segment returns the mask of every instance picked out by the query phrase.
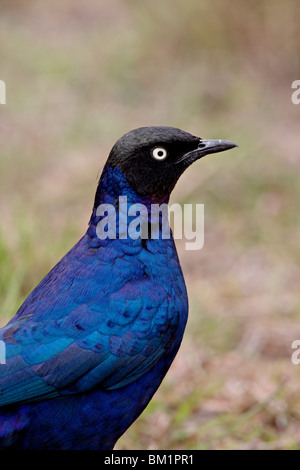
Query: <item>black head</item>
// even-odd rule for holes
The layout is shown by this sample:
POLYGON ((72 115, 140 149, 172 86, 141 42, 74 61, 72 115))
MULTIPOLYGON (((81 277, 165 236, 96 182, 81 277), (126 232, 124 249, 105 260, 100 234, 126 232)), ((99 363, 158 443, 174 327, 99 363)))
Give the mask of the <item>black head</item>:
POLYGON ((179 129, 170 127, 143 127, 134 130, 126 134, 117 141, 110 153, 107 164, 112 167, 119 167, 125 176, 130 185, 138 194, 151 196, 154 199, 160 199, 170 194, 180 176, 189 165, 205 155, 218 152, 238 146, 232 142, 221 140, 203 140, 179 129))

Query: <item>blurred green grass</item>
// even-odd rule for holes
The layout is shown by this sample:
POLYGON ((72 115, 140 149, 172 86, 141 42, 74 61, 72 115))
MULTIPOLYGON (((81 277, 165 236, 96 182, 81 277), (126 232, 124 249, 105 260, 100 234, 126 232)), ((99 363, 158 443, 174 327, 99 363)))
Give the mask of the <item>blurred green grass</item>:
POLYGON ((291 363, 291 342, 300 337, 299 314, 299 195, 299 108, 291 103, 291 82, 299 78, 300 36, 297 1, 201 1, 191 0, 188 6, 177 0, 171 2, 115 0, 109 2, 56 0, 47 5, 35 0, 31 2, 3 0, 0 33, 1 79, 7 83, 7 104, 0 107, 1 150, 0 167, 0 323, 5 324, 36 284, 85 231, 98 176, 113 143, 127 130, 144 125, 173 125, 206 138, 224 138, 238 142, 239 149, 204 159, 183 175, 174 191, 171 201, 205 203, 205 246, 200 252, 185 252, 183 240, 177 243, 190 298, 190 316, 182 348, 163 384, 144 413, 118 443, 119 449, 266 449, 299 448, 299 369, 291 363))

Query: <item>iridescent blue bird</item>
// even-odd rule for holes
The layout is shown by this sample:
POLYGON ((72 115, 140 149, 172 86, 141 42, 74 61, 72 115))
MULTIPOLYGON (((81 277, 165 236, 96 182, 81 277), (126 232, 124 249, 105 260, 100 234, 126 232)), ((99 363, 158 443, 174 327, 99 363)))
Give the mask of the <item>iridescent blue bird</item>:
POLYGON ((127 197, 127 205, 141 203, 148 209, 147 224, 151 226, 151 206, 168 202, 170 194, 180 176, 188 166, 205 155, 236 147, 234 143, 221 140, 203 140, 179 129, 167 127, 147 127, 133 130, 118 140, 111 151, 98 184, 93 210, 87 231, 79 241, 46 276, 31 293, 16 314, 0 332, 0 340, 5 343, 6 363, 0 365, 0 447, 10 449, 112 449, 116 442, 145 408, 162 381, 180 346, 188 316, 188 300, 184 281, 173 238, 154 237, 132 237, 120 230, 121 216, 116 215, 116 237, 105 237, 99 235, 99 224, 105 215, 99 215, 99 206, 110 203, 118 211, 120 196, 127 197))

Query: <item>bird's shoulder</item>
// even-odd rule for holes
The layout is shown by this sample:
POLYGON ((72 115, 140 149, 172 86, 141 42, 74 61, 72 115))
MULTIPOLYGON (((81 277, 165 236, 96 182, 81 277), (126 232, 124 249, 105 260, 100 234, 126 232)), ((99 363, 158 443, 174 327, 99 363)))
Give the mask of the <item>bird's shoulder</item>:
POLYGON ((127 245, 127 254, 112 250, 105 258, 87 257, 84 263, 79 250, 67 255, 45 278, 23 305, 19 312, 0 333, 7 347, 7 365, 0 372, 0 405, 54 397, 62 394, 88 390, 97 385, 106 389, 119 388, 137 379, 153 366, 170 346, 177 340, 178 327, 182 335, 187 312, 184 288, 175 282, 175 266, 167 265, 155 250, 157 265, 152 263, 151 250, 142 250, 134 255, 128 253, 127 245), (170 282, 170 275, 174 276, 174 282, 170 282))

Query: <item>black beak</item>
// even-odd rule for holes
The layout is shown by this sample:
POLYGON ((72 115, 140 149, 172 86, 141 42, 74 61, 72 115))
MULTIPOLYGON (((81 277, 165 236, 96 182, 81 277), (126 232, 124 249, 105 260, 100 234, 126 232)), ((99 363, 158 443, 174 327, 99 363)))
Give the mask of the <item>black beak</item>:
POLYGON ((233 142, 225 140, 206 140, 200 139, 199 143, 198 148, 187 153, 180 158, 176 163, 184 162, 188 166, 197 160, 208 154, 221 152, 239 146, 233 142))

